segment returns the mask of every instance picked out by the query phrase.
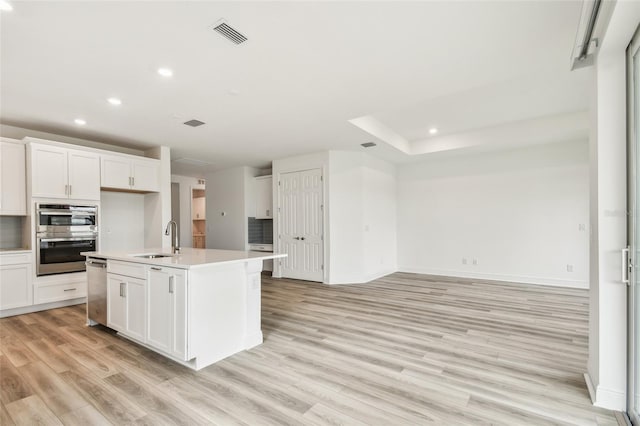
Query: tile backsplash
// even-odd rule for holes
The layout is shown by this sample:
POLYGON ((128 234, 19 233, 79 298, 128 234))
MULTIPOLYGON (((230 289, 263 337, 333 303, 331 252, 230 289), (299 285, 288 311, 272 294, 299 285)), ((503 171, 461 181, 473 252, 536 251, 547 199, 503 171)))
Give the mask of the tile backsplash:
POLYGON ((251 244, 273 244, 273 219, 256 219, 252 217, 248 217, 248 242, 251 244))

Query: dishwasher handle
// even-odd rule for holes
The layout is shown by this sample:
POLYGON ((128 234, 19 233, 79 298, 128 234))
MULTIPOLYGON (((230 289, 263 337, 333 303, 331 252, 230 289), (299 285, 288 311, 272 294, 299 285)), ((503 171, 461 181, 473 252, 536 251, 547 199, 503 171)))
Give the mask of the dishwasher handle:
POLYGON ((90 258, 86 260, 85 265, 88 266, 106 268, 107 264, 106 260, 102 259, 100 259, 90 258))

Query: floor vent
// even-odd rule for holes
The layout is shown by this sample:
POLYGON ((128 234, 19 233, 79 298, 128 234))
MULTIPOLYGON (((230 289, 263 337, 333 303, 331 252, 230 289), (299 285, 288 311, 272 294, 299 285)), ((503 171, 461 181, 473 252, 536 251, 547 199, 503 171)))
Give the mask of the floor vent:
POLYGON ((213 25, 213 29, 220 34, 232 42, 238 45, 248 40, 246 36, 245 36, 229 25, 226 22, 222 21, 213 25))
POLYGON ((182 123, 188 126, 195 127, 197 127, 205 124, 205 123, 199 120, 193 119, 182 123))
POLYGON ((376 143, 372 142, 365 142, 367 143, 362 143, 361 146, 367 148, 373 147, 376 146, 376 143))

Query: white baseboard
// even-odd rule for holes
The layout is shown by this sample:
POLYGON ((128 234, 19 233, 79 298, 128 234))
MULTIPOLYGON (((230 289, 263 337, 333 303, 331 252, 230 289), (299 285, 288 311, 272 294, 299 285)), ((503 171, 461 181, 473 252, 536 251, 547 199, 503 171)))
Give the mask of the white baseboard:
POLYGON ((584 373, 584 376, 591 400, 594 406, 611 410, 620 411, 625 412, 627 403, 626 392, 607 388, 600 385, 596 386, 593 382, 592 379, 588 373, 584 373))
POLYGON ((62 301, 40 304, 11 309, 8 309, 0 311, 0 318, 36 312, 46 310, 86 303, 86 296, 84 297, 62 301))
POLYGON ((398 272, 404 272, 453 277, 477 279, 481 279, 529 284, 535 284, 553 286, 585 289, 589 288, 587 281, 577 280, 570 280, 554 278, 511 275, 487 273, 482 273, 454 270, 444 270, 420 267, 400 266, 398 272))

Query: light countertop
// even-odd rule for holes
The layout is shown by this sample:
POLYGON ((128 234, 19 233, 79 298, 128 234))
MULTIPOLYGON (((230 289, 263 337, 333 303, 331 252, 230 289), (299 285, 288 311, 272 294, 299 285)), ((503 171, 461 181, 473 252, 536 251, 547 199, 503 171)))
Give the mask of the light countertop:
POLYGON ((90 257, 94 257, 153 265, 186 269, 190 269, 218 264, 244 262, 251 260, 262 260, 287 257, 287 254, 276 254, 265 252, 227 250, 182 248, 178 254, 172 254, 170 248, 145 248, 145 249, 122 251, 105 251, 83 252, 80 254, 90 257), (150 259, 138 257, 135 255, 148 254, 152 253, 167 254, 171 257, 166 257, 150 259))

